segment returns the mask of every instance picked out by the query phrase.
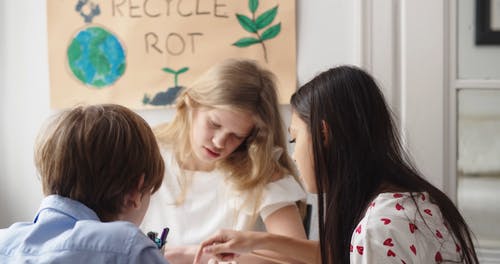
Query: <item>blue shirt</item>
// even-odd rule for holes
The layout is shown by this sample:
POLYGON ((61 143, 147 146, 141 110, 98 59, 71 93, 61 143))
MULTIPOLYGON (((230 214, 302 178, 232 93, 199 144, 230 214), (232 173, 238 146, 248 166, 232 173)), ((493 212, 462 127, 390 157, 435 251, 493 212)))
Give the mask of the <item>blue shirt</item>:
POLYGON ((45 198, 42 202, 39 210, 33 222, 24 222, 16 223, 8 228, 0 230, 0 263, 69 263, 73 264, 108 263, 168 263, 154 243, 133 223, 124 221, 101 222, 94 211, 77 201, 56 195, 52 195, 45 198))

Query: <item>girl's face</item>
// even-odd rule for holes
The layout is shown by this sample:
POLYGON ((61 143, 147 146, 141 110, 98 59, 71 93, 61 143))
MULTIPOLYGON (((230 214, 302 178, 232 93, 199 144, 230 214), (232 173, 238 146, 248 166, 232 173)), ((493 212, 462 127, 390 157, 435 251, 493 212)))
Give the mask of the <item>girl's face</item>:
POLYGON ((316 180, 314 170, 314 158, 312 146, 312 142, 311 135, 308 130, 307 125, 295 112, 292 112, 291 123, 289 128, 289 132, 291 137, 291 141, 295 143, 293 152, 292 157, 296 163, 298 169, 301 177, 304 183, 306 190, 311 193, 317 193, 316 180))
POLYGON ((210 108, 201 106, 192 108, 191 144, 195 159, 194 164, 195 168, 199 170, 209 170, 213 168, 214 162, 225 158, 231 154, 251 133, 254 127, 254 123, 252 115, 246 112, 238 111, 234 111, 217 108, 210 108))

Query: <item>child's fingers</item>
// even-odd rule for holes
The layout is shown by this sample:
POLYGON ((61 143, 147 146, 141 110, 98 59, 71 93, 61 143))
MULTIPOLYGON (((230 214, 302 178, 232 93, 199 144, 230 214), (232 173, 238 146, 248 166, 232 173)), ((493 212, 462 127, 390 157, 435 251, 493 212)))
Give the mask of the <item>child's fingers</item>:
POLYGON ((195 257, 193 261, 193 264, 199 264, 200 262, 201 256, 203 252, 203 248, 201 245, 197 250, 197 251, 195 255, 195 257))
POLYGON ((200 246, 195 256, 194 264, 199 264, 199 260, 201 260, 201 256, 205 253, 215 256, 219 261, 229 261, 234 259, 238 257, 239 255, 240 254, 233 253, 229 250, 227 244, 220 244, 214 243, 214 244, 206 246, 200 246))
POLYGON ((221 253, 216 255, 217 259, 221 261, 231 261, 238 257, 239 257, 239 255, 234 253, 221 253))
POLYGON ((228 239, 223 233, 223 231, 219 231, 217 234, 201 243, 197 251, 194 259, 193 264, 200 264, 201 257, 204 253, 208 253, 216 256, 220 260, 225 257, 234 258, 238 256, 237 254, 229 253, 228 247, 226 243, 228 239), (224 254, 226 255, 221 255, 221 253, 224 254), (227 253, 231 255, 227 255, 227 253))
POLYGON ((235 254, 229 249, 229 247, 227 243, 214 243, 211 245, 207 246, 203 248, 203 252, 215 255, 231 254, 235 254))
POLYGON ((204 248, 208 246, 220 243, 223 243, 227 241, 227 237, 226 239, 219 231, 219 233, 211 237, 204 241, 200 244, 200 247, 204 248))
MULTIPOLYGON (((217 242, 213 242, 214 240, 218 240, 216 239, 211 239, 203 242, 202 242, 197 250, 193 263, 194 264, 199 264, 202 256, 205 253, 216 255, 218 251, 214 251, 213 251, 215 246, 217 245, 217 242)), ((215 250, 219 249, 217 248, 215 248, 215 250)))

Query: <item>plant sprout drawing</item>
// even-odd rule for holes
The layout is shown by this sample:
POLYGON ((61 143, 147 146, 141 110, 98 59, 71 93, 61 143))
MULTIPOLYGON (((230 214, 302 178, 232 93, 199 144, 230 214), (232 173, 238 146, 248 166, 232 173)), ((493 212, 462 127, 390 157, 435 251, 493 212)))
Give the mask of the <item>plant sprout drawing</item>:
POLYGON ((188 71, 189 69, 188 67, 184 67, 176 71, 170 68, 166 67, 161 70, 174 75, 174 86, 169 88, 165 91, 158 92, 153 99, 147 94, 145 94, 142 100, 143 104, 157 105, 165 105, 172 104, 176 99, 178 94, 182 87, 178 85, 178 79, 179 75, 188 71))
POLYGON ((255 34, 255 37, 243 37, 231 45, 242 48, 250 46, 256 44, 260 43, 263 49, 264 57, 266 63, 268 62, 267 53, 266 47, 264 42, 270 39, 274 38, 280 33, 281 29, 281 23, 270 26, 268 26, 272 23, 276 16, 278 11, 278 5, 268 10, 256 17, 256 12, 258 8, 259 4, 259 0, 249 0, 248 4, 251 14, 251 18, 245 15, 236 13, 236 17, 241 26, 247 31, 251 33, 255 34), (259 32, 263 30, 262 34, 259 32))
POLYGON ((174 75, 174 83, 175 87, 178 87, 178 78, 179 74, 181 74, 186 72, 190 69, 188 67, 184 67, 177 71, 174 70, 170 68, 166 67, 162 69, 165 72, 170 73, 174 75))

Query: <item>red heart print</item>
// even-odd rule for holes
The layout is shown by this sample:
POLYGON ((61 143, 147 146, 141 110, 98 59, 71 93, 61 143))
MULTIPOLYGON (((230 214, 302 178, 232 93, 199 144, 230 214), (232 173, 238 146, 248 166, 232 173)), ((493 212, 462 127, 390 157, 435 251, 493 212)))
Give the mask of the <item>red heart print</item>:
POLYGON ((356 233, 360 234, 362 229, 360 224, 356 229, 356 231, 355 229, 356 233))
POLYGON ((435 261, 439 262, 443 262, 441 261, 443 260, 440 252, 438 251, 435 256, 435 261))
POLYGON ((436 235, 437 237, 442 239, 443 237, 440 231, 438 230, 436 230, 436 235))
POLYGON ((426 198, 424 194, 422 194, 421 197, 422 201, 425 201, 426 198))
POLYGON ((353 252, 353 246, 354 245, 350 244, 350 252, 353 252))
POLYGON ((425 209, 424 212, 430 216, 432 216, 432 213, 430 209, 425 209))
POLYGON ((394 194, 393 195, 394 198, 399 198, 403 197, 403 195, 399 193, 396 193, 394 194))
POLYGON ((459 245, 457 243, 456 245, 456 250, 458 253, 461 249, 459 245))
POLYGON ((416 255, 416 247, 412 244, 410 247, 411 251, 415 254, 413 255, 416 255))
POLYGON ((387 256, 391 257, 395 257, 396 255, 390 248, 387 252, 387 256))
POLYGON ((391 247, 395 245, 392 243, 392 238, 387 238, 383 243, 383 245, 391 247))
POLYGON ((357 246, 356 248, 359 254, 362 255, 363 255, 363 253, 364 247, 362 246, 357 246))
POLYGON ((409 229, 411 233, 414 233, 417 228, 417 226, 415 224, 411 223, 409 223, 409 229))
POLYGON ((387 218, 382 218, 379 220, 383 221, 384 225, 386 225, 392 222, 391 221, 391 220, 387 218))
POLYGON ((398 203, 397 203, 395 207, 398 211, 404 209, 404 207, 398 203))

